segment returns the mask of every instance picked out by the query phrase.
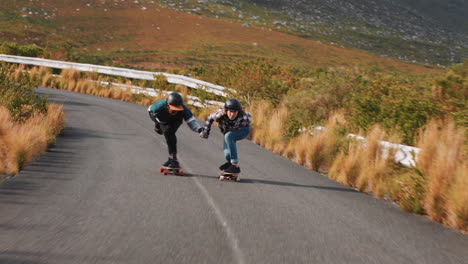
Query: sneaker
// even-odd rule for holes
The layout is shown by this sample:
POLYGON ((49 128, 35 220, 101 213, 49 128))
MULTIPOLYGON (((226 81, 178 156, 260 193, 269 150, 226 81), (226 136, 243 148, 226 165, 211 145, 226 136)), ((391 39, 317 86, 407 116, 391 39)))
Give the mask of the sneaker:
POLYGON ((168 166, 168 167, 173 168, 180 168, 180 164, 179 164, 178 160, 174 159, 171 159, 171 161, 169 165, 168 166))
POLYGON ((230 162, 227 162, 225 163, 218 168, 222 171, 223 171, 228 168, 231 164, 230 162))
POLYGON ((240 167, 238 167, 234 165, 231 164, 227 169, 223 170, 226 173, 240 173, 241 171, 240 172, 240 167))
POLYGON ((167 158, 169 159, 165 162, 164 162, 162 166, 167 167, 169 166, 172 160, 171 158, 167 158))

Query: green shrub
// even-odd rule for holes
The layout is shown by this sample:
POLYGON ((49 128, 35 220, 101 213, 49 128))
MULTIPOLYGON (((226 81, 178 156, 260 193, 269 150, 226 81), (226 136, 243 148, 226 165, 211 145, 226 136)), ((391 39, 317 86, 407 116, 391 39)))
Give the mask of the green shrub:
POLYGON ((18 51, 18 46, 16 43, 10 42, 5 42, 0 45, 0 54, 15 55, 17 55, 18 51))
POLYGON ((166 76, 165 76, 161 74, 155 74, 154 76, 154 80, 151 87, 157 92, 164 91, 164 90, 169 91, 174 91, 175 89, 175 85, 173 84, 168 83, 167 80, 166 76))
POLYGON ((458 125, 466 127, 468 126, 468 118, 467 120, 468 112, 467 107, 468 85, 468 61, 466 61, 462 64, 457 64, 452 66, 448 71, 444 77, 438 78, 434 81, 435 85, 433 89, 434 98, 437 103, 439 108, 444 110, 443 111, 448 115, 454 118, 457 124, 458 125))
POLYGON ((202 69, 196 68, 197 72, 202 74, 200 77, 205 80, 210 81, 233 89, 237 92, 229 96, 235 96, 248 105, 255 100, 267 100, 276 105, 280 102, 283 96, 294 86, 295 76, 289 71, 281 66, 276 62, 262 59, 247 61, 238 61, 231 65, 224 65, 214 69, 202 69))
POLYGON ((44 54, 44 49, 35 45, 25 45, 19 47, 18 54, 16 55, 32 57, 36 57, 40 56, 44 54))
POLYGON ((44 49, 35 45, 18 45, 17 43, 9 42, 4 42, 0 47, 0 53, 2 54, 15 55, 21 56, 36 57, 40 56, 44 54, 44 49))
POLYGON ((349 108, 351 119, 354 126, 365 130, 370 126, 374 124, 380 124, 388 131, 397 130, 405 144, 413 144, 417 129, 427 123, 431 116, 439 115, 436 106, 424 89, 419 90, 410 83, 393 76, 376 75, 373 79, 361 83, 357 86, 353 88, 352 97, 349 104, 349 108))
POLYGON ((330 114, 345 107, 347 101, 350 97, 352 87, 362 81, 359 75, 346 74, 343 72, 332 72, 319 68, 316 72, 301 73, 301 78, 297 89, 290 90, 283 102, 287 105, 290 118, 305 127, 313 125, 319 125, 329 118, 330 114))
POLYGON ((424 208, 425 188, 427 185, 427 179, 419 169, 413 168, 407 172, 402 174, 398 177, 388 182, 389 186, 390 194, 393 199, 399 201, 399 204, 402 209, 418 214, 424 214, 425 212, 424 208))
POLYGON ((0 105, 5 106, 10 112, 14 120, 21 122, 31 116, 35 111, 46 112, 47 110, 47 99, 36 94, 34 89, 37 85, 31 79, 28 72, 20 73, 18 80, 14 80, 10 77, 12 72, 14 71, 12 67, 5 63, 0 63, 0 105))

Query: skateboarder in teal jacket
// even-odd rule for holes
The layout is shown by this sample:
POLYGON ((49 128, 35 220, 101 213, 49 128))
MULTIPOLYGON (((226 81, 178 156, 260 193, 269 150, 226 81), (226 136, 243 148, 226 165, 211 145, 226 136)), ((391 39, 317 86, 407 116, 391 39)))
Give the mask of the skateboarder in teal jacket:
POLYGON ((184 119, 190 128, 195 132, 200 133, 203 129, 198 123, 190 110, 184 105, 182 96, 179 93, 173 92, 168 95, 167 100, 160 100, 149 106, 148 111, 150 117, 155 123, 155 132, 164 136, 168 145, 169 159, 162 165, 164 166, 174 168, 179 168, 180 166, 177 160, 177 138, 175 134, 184 119))

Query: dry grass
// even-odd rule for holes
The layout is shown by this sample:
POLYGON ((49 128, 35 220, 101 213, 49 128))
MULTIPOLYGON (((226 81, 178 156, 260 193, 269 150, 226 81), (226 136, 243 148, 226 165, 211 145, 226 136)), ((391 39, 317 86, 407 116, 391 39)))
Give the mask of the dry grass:
POLYGON ((385 139, 385 133, 380 127, 374 126, 367 135, 365 144, 358 140, 351 141, 349 148, 341 152, 333 163, 329 173, 330 177, 342 183, 355 187, 361 191, 372 192, 379 198, 386 192, 386 183, 392 175, 392 165, 393 163, 391 159, 385 159, 382 154, 383 150, 379 142, 385 139))
POLYGON ((283 154, 286 157, 301 165, 306 167, 311 168, 310 164, 307 162, 309 155, 309 144, 312 138, 312 137, 308 131, 302 133, 298 136, 290 140, 287 145, 283 154))
MULTIPOLYGON (((456 128, 452 122, 444 123, 431 122, 421 134, 418 144, 424 151, 420 153, 417 173, 412 172, 408 173, 397 170, 391 160, 382 158, 382 148, 378 141, 386 139, 382 129, 375 127, 368 132, 365 145, 359 140, 346 140, 340 130, 346 123, 342 114, 333 114, 325 126, 326 130, 303 134, 289 140, 283 138, 287 129, 288 111, 283 105, 275 109, 269 102, 263 101, 253 103, 249 110, 253 118, 251 138, 254 142, 275 152, 283 155, 306 167, 319 171, 329 171, 328 176, 339 182, 366 192, 373 192, 378 198, 389 192, 394 200, 399 201, 402 208, 418 213, 426 212, 433 219, 458 229, 467 230, 468 214, 468 184, 464 135, 464 129, 456 128)), ((0 172, 16 173, 20 168, 29 162, 50 139, 39 136, 34 137, 37 141, 32 150, 24 143, 34 139, 29 134, 18 128, 13 129, 4 112, 0 114, 0 172), (6 131, 15 131, 20 136, 17 143, 6 131), (9 149, 11 154, 6 154, 5 149, 9 149), (11 147, 13 141, 16 147, 11 147)), ((104 86, 89 78, 84 80, 79 78, 80 73, 70 70, 63 73, 63 78, 54 78, 48 72, 38 73, 42 78, 42 83, 58 88, 142 104, 147 106, 164 97, 135 96, 127 89, 114 89, 104 86)), ((204 119, 218 107, 203 109, 198 114, 199 119, 204 119)), ((12 74, 12 78, 20 78, 22 73, 20 68, 12 74)), ((177 87, 179 92, 183 93, 186 99, 187 87, 177 87)), ((36 118, 28 121, 25 125, 37 124, 36 118)), ((24 131, 40 131, 45 128, 31 128, 24 131)), ((97 81, 108 81, 99 77, 97 81)), ((395 144, 399 140, 392 140, 395 144)))
POLYGON ((44 152, 47 146, 55 142, 55 136, 63 129, 64 117, 62 106, 51 104, 48 108, 47 114, 36 113, 24 123, 18 123, 11 121, 11 117, 9 112, 5 107, 0 107, 0 155, 1 159, 0 166, 0 174, 17 174, 23 168, 42 153, 44 152))
POLYGON ((381 198, 384 193, 386 192, 385 185, 387 181, 392 175, 392 166, 393 162, 391 158, 387 160, 383 155, 383 149, 379 141, 385 140, 385 131, 378 126, 374 126, 371 130, 366 139, 366 146, 364 150, 363 156, 361 156, 361 170, 357 178, 356 187, 362 191, 373 192, 377 197, 381 198))
POLYGON ((253 121, 251 126, 252 130, 251 137, 254 142, 277 153, 283 153, 286 146, 286 142, 283 138, 287 125, 287 120, 288 114, 286 106, 281 106, 273 111, 274 107, 268 101, 254 102, 249 111, 252 115, 253 121))
POLYGON ((353 141, 350 145, 348 150, 340 152, 339 154, 332 164, 328 176, 340 183, 350 186, 354 186, 359 175, 361 168, 361 159, 360 155, 364 152, 364 148, 361 142, 353 141))
MULTIPOLYGON (((99 76, 94 73, 83 74, 73 69, 64 69, 61 74, 61 78, 56 78, 49 74, 43 74, 41 79, 39 80, 44 86, 49 87, 87 94, 119 100, 127 102, 131 102, 147 106, 148 106, 161 97, 154 98, 149 96, 143 95, 135 97, 129 88, 112 87, 112 84, 106 85, 101 82, 110 82, 109 78, 99 76)), ((126 84, 130 85, 132 84, 128 80, 126 84)))
POLYGON ((465 141, 465 133, 464 128, 457 128, 453 122, 431 121, 422 132, 417 144, 422 150, 418 158, 417 167, 422 173, 426 179, 425 194, 423 204, 425 211, 432 219, 460 229, 467 230, 468 226, 468 180, 465 141))
POLYGON ((39 67, 32 67, 29 71, 30 77, 32 81, 36 81, 37 80, 40 85, 45 86, 52 75, 52 71, 51 69, 46 67, 41 66, 39 67))
POLYGON ((186 86, 180 85, 175 85, 175 90, 180 93, 182 94, 183 100, 185 102, 189 101, 188 100, 188 96, 187 98, 188 92, 188 88, 186 86))
POLYGON ((288 142, 283 155, 302 165, 317 171, 326 172, 330 167, 333 160, 335 159, 339 149, 345 140, 344 135, 337 132, 346 124, 342 113, 332 113, 330 117, 325 125, 325 129, 321 130, 307 131, 303 132, 297 137, 292 139, 288 142))

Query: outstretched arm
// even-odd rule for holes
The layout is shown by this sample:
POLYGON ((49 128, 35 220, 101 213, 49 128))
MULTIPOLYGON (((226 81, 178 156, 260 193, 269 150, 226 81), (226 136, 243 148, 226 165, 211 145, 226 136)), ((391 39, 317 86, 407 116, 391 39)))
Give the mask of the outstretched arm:
POLYGON ((212 125, 214 121, 218 120, 225 114, 223 108, 220 108, 208 116, 205 122, 203 129, 205 132, 209 134, 212 125))
POLYGON ((220 119, 222 115, 226 114, 225 113, 223 108, 221 108, 219 109, 208 116, 205 122, 203 129, 200 134, 200 137, 204 138, 208 138, 211 129, 211 125, 212 125, 214 121, 216 121, 220 119))
POLYGON ((186 119, 187 124, 191 129, 191 130, 195 132, 200 133, 203 129, 198 123, 195 117, 193 115, 192 117, 187 120, 186 119))
POLYGON ((202 128, 198 123, 196 119, 190 110, 184 105, 183 106, 184 110, 183 111, 184 118, 187 124, 190 128, 193 131, 199 133, 202 131, 202 128))

